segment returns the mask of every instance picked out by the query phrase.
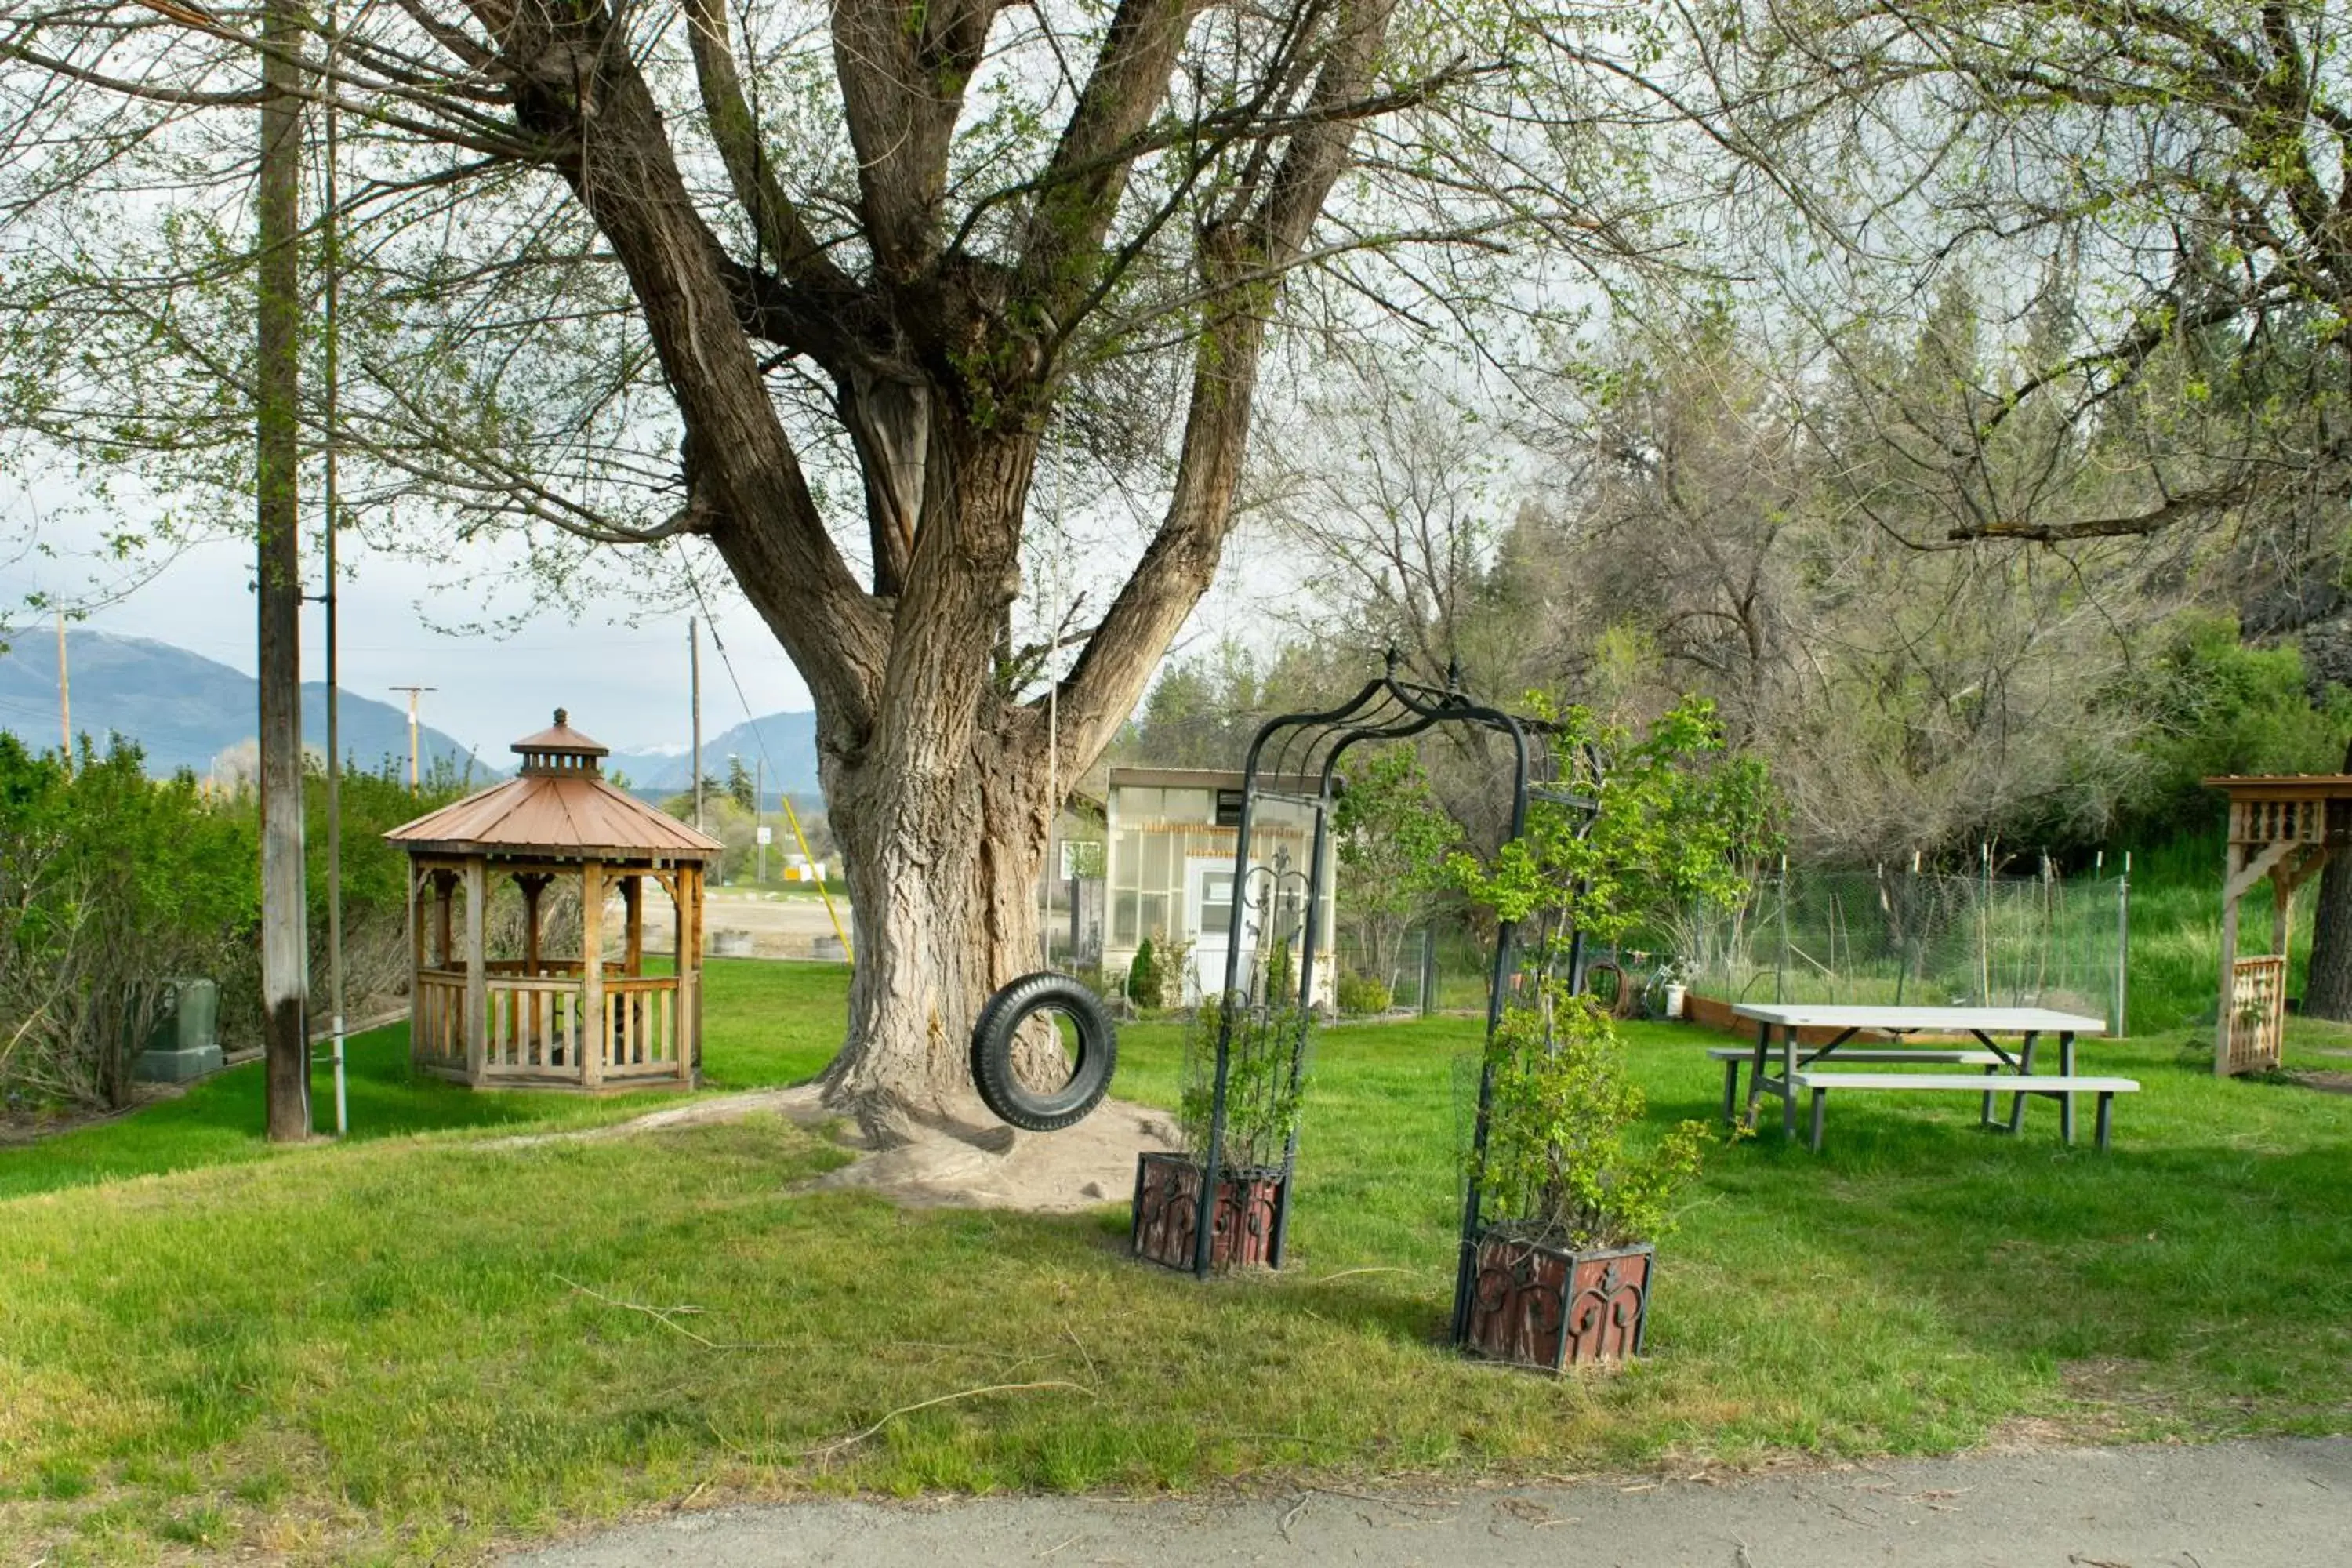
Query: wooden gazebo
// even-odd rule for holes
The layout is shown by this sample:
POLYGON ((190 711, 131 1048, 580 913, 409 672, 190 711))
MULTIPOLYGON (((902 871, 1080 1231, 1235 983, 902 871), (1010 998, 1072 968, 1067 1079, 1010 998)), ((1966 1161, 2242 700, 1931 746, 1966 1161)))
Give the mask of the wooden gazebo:
POLYGON ((2352 775, 2214 776, 2203 783, 2227 793, 2230 801, 2220 960, 2221 998, 2216 1031, 2215 1071, 2224 1076, 2265 1069, 2280 1062, 2286 997, 2292 903, 2295 890, 2340 847, 2352 843, 2352 775), (2272 886, 2273 915, 2269 953, 2239 956, 2239 900, 2267 877, 2272 886))
POLYGON ((516 777, 393 829, 384 836, 409 855, 413 1063, 418 1070, 478 1087, 599 1089, 694 1082, 699 1062, 703 877, 722 844, 625 794, 602 778, 600 760, 609 750, 571 728, 561 708, 551 728, 513 743, 523 759, 516 777), (580 953, 552 957, 541 952, 542 899, 551 885, 576 879, 580 895, 580 953), (671 899, 675 911, 672 973, 644 973, 644 892, 648 878, 671 899), (522 899, 520 951, 490 957, 488 910, 497 878, 511 878, 522 899), (604 960, 605 903, 615 882, 625 906, 624 956, 604 960), (456 910, 463 893, 462 937, 456 910))

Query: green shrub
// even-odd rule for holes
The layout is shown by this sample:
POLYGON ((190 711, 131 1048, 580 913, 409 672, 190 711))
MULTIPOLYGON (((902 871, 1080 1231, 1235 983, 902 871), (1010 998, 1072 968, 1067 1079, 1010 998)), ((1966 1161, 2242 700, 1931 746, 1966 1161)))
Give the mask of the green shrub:
POLYGON ((205 797, 189 773, 161 782, 148 779, 137 747, 118 742, 101 758, 87 742, 71 770, 58 754, 32 755, 15 737, 0 731, 0 1099, 16 1107, 123 1103, 129 1096, 129 1057, 152 1027, 164 994, 152 981, 179 975, 213 976, 226 993, 255 959, 257 847, 250 810, 205 797))
POLYGON ((1696 1171, 1708 1132, 1703 1122, 1684 1121, 1651 1150, 1629 1150, 1626 1133, 1643 1115, 1645 1099, 1628 1073, 1622 1042, 1609 1015, 1589 996, 1573 995, 1556 979, 1538 986, 1534 1005, 1510 1008, 1489 1043, 1486 1059, 1494 1076, 1488 1136, 1483 1163, 1474 1158, 1471 1171, 1489 1225, 1570 1251, 1658 1240, 1672 1229, 1674 1198, 1696 1171))
POLYGON ((1336 999, 1339 1011, 1345 1016, 1378 1015, 1387 1012, 1392 1005, 1391 990, 1388 984, 1376 976, 1355 973, 1342 973, 1338 980, 1336 999))
MULTIPOLYGON (((1219 1162, 1229 1172, 1280 1165, 1298 1114, 1301 1087, 1295 1075, 1315 1020, 1295 1007, 1243 1007, 1234 1011, 1227 1043, 1226 1121, 1219 1162)), ((1204 999, 1187 1026, 1182 1050, 1182 1079, 1179 1106, 1179 1136, 1186 1152, 1206 1160, 1213 1116, 1217 1047, 1228 1015, 1219 1001, 1204 999)))
POLYGON ((1139 1007, 1156 1008, 1162 1005, 1163 984, 1152 938, 1147 934, 1141 940, 1129 966, 1127 980, 1127 993, 1129 1000, 1139 1007))

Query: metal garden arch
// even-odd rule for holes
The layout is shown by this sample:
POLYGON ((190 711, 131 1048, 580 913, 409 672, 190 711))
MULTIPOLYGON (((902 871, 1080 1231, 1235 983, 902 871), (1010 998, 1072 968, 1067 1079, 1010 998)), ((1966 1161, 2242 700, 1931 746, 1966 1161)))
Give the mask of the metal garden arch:
MULTIPOLYGON (((1315 824, 1297 968, 1298 1029, 1289 1041, 1288 1083, 1296 1093, 1307 1067, 1307 1017, 1312 1009, 1324 882, 1340 761, 1362 743, 1404 740, 1449 724, 1482 729, 1506 736, 1513 751, 1508 837, 1523 834, 1530 797, 1555 800, 1591 814, 1595 803, 1547 786, 1552 757, 1549 746, 1530 751, 1529 732, 1547 733, 1552 726, 1472 700, 1463 692, 1457 666, 1442 690, 1398 679, 1398 655, 1391 649, 1383 673, 1338 709, 1278 716, 1262 725, 1248 746, 1235 837, 1234 886, 1212 1096, 1210 1140, 1193 1226, 1194 1272, 1204 1279, 1211 1273, 1214 1220, 1226 1123, 1234 1027, 1236 1012, 1252 1005, 1243 984, 1249 901, 1241 895, 1255 869, 1250 853, 1258 802, 1276 799, 1311 811, 1315 824), (1312 784, 1313 794, 1284 792, 1282 784, 1312 784)), ((1515 963, 1515 921, 1498 925, 1490 976, 1486 1032, 1490 1037, 1499 1023, 1515 963)), ((1473 1183, 1465 1198, 1454 1332, 1458 1342, 1480 1217, 1480 1195, 1473 1183)), ((1276 1209, 1267 1262, 1280 1267, 1288 1217, 1287 1192, 1297 1152, 1298 1131, 1293 1121, 1279 1173, 1284 1198, 1276 1209)), ((1480 1074, 1473 1152, 1482 1157, 1487 1136, 1494 1073, 1487 1063, 1480 1074)), ((1580 981, 1581 938, 1570 935, 1570 984, 1580 981)))

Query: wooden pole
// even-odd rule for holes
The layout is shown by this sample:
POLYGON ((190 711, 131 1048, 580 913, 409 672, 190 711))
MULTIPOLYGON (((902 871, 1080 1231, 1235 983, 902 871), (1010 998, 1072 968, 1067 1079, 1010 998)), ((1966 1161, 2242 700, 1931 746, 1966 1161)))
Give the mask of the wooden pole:
POLYGON ((582 916, 582 1038, 578 1059, 583 1087, 600 1088, 606 1054, 610 1048, 611 1028, 605 1015, 602 952, 603 942, 602 918, 604 895, 602 862, 591 859, 583 866, 582 916))
MULTIPOLYGON (((2231 842, 2225 844, 2224 900, 2220 943, 2220 994, 2215 1037, 2214 1072, 2226 1076, 2230 1069, 2230 1051, 2235 1005, 2234 971, 2238 925, 2238 894, 2233 890, 2238 855, 2233 832, 2231 842)), ((2231 813, 2234 830, 2236 812, 2231 813)))
POLYGON ((420 907, 424 883, 413 860, 406 865, 407 894, 404 903, 412 969, 410 1022, 412 1067, 419 1060, 425 1038, 423 974, 425 968, 425 926, 420 907))
POLYGON ((487 995, 485 908, 487 901, 486 867, 483 858, 477 856, 467 862, 464 874, 467 900, 465 1043, 469 1080, 478 1087, 484 1078, 487 1040, 487 995))
POLYGON ((72 774, 75 762, 70 721, 69 673, 65 613, 60 609, 57 615, 57 655, 60 730, 60 756, 67 774, 72 774))
POLYGON ((257 218, 256 415, 257 674, 261 835, 261 965, 268 1135, 271 1141, 299 1141, 310 1134, 299 613, 302 599, 299 505, 299 184, 301 171, 302 10, 289 0, 269 0, 264 14, 257 218))
POLYGON ((698 832, 705 829, 698 643, 698 630, 696 617, 690 616, 688 621, 691 726, 691 765, 695 826, 698 832))
MULTIPOLYGON (((324 113, 322 247, 323 426, 322 501, 323 527, 322 593, 325 676, 327 898, 331 1028, 335 1123, 338 1137, 347 1134, 345 971, 342 938, 338 577, 337 539, 339 403, 339 110, 331 93, 324 113)), ((339 36, 338 9, 331 4, 328 9, 327 69, 331 78, 339 36)))

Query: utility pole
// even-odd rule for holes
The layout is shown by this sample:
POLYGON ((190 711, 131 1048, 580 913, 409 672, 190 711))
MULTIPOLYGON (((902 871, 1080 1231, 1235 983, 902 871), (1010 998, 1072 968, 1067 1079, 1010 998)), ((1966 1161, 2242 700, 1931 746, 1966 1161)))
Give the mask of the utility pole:
MULTIPOLYGON (((324 653, 326 685, 326 810, 331 1035, 336 1134, 340 1137, 348 1133, 345 1047, 345 978, 342 940, 338 551, 339 341, 340 272, 339 112, 331 90, 324 112, 324 211, 322 217, 323 315, 323 580, 324 653)), ((331 82, 340 36, 338 8, 331 3, 327 15, 327 75, 331 82)))
POLYGON ((765 853, 767 846, 767 836, 764 825, 764 753, 755 761, 754 833, 757 860, 754 882, 763 887, 765 880, 765 853))
POLYGON ((68 775, 72 773, 74 763, 73 746, 70 720, 69 679, 65 613, 60 609, 57 615, 58 669, 62 762, 68 775))
POLYGON ((408 694, 407 713, 409 745, 409 783, 413 794, 419 788, 418 742, 419 720, 419 698, 421 693, 438 690, 435 686, 391 686, 389 689, 408 694))
POLYGON ((261 964, 268 1135, 272 1142, 304 1140, 310 1132, 302 776, 300 733, 299 618, 302 597, 299 499, 299 184, 302 171, 301 119, 303 14, 291 0, 269 0, 264 14, 257 250, 257 565, 258 721, 261 830, 261 964))
POLYGON ((698 623, 696 617, 688 616, 691 726, 691 768, 695 826, 698 831, 704 830, 704 798, 698 623))

